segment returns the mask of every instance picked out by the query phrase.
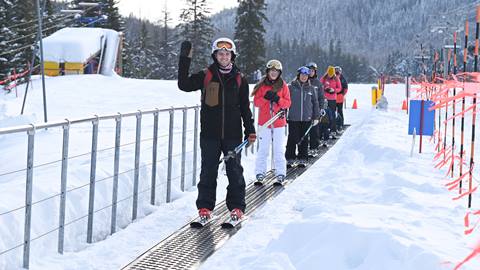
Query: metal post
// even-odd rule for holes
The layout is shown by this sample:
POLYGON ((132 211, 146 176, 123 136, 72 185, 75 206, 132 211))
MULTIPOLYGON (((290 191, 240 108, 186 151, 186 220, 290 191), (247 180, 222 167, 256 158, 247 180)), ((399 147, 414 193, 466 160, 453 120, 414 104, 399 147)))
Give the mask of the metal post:
MULTIPOLYGON (((23 103, 22 101, 21 115, 23 115, 25 106, 25 104, 28 92, 28 89, 31 82, 31 77, 35 63, 36 56, 39 49, 36 45, 33 51, 31 61, 29 65, 29 70, 27 78, 28 78, 27 81, 25 89, 23 103)), ((45 10, 46 2, 48 1, 43 1, 42 11, 43 10, 45 10)), ((41 36, 37 35, 36 40, 36 42, 39 42, 41 38, 41 36)), ((33 83, 32 85, 32 90, 33 88, 33 83)))
POLYGON ((94 203, 95 190, 96 170, 97 144, 98 138, 98 124, 99 122, 98 117, 92 121, 92 135, 91 158, 90 182, 89 199, 89 208, 88 212, 87 231, 87 243, 92 243, 93 233, 93 225, 94 203))
POLYGON ((422 153, 422 146, 423 130, 424 112, 424 101, 422 98, 421 102, 420 123, 420 133, 419 131, 420 138, 419 149, 419 153, 422 153))
POLYGON ((26 183, 25 206, 25 214, 24 237, 23 265, 24 268, 29 268, 30 246, 31 217, 32 204, 32 194, 33 172, 34 150, 34 144, 35 128, 32 124, 32 129, 27 132, 28 136, 27 168, 26 183))
POLYGON ((199 108, 198 106, 194 108, 195 112, 194 135, 193 158, 192 186, 196 186, 197 166, 198 143, 198 135, 199 127, 198 129, 199 117, 199 108))
POLYGON ((174 115, 174 109, 170 109, 172 110, 169 110, 170 117, 169 130, 169 136, 168 155, 168 159, 167 180, 166 202, 169 203, 171 200, 171 186, 172 170, 173 140, 173 135, 174 115))
POLYGON ((140 150, 141 140, 141 123, 142 115, 141 111, 138 111, 136 115, 136 132, 135 153, 134 175, 133 197, 132 216, 132 220, 135 220, 137 218, 138 198, 139 175, 140 150))
POLYGON ((183 109, 182 112, 183 116, 182 135, 182 143, 181 170, 181 190, 182 192, 185 191, 185 172, 186 152, 186 138, 187 118, 187 109, 183 109))
MULTIPOLYGON (((256 116, 256 110, 254 105, 253 104, 252 112, 254 123, 255 123, 257 117, 256 116)), ((251 147, 251 152, 253 155, 254 151, 254 147, 255 148, 253 144, 251 147)), ((258 141, 256 141, 257 147, 258 145, 258 141)), ((258 131, 258 127, 257 125, 257 129, 258 131)), ((245 151, 246 153, 249 151, 245 151)), ((258 133, 257 135, 259 135, 258 133)))
POLYGON ((117 206, 118 190, 118 182, 119 164, 120 146, 122 117, 120 113, 119 113, 115 119, 116 123, 115 141, 114 164, 113 180, 112 195, 112 203, 111 226, 111 234, 115 233, 116 229, 117 206))
POLYGON ((448 74, 449 70, 449 60, 447 56, 449 48, 448 50, 448 48, 444 46, 443 56, 444 62, 444 74, 443 74, 445 79, 447 79, 448 74))
POLYGON ((158 125, 159 111, 157 108, 157 110, 154 114, 154 123, 153 132, 152 163, 152 167, 151 188, 151 196, 150 201, 151 205, 155 205, 156 184, 156 179, 157 159, 157 155, 158 135, 158 125))
POLYGON ((38 32, 40 51, 40 65, 42 82, 43 94, 44 115, 44 122, 47 122, 47 112, 46 95, 45 84, 44 63, 43 47, 42 28, 42 17, 43 9, 41 13, 41 11, 39 0, 36 0, 37 11, 38 21, 38 32))
POLYGON ((68 157, 69 137, 69 133, 70 123, 67 118, 67 124, 63 126, 63 136, 62 157, 61 180, 60 204, 59 219, 58 245, 58 253, 63 254, 64 246, 64 232, 65 220, 66 198, 67 175, 68 165, 68 157))

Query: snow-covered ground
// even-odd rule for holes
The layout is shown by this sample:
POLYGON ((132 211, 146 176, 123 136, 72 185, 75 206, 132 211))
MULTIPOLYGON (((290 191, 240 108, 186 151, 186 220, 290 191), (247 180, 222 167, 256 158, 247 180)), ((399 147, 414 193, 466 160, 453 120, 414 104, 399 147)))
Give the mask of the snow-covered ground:
MULTIPOLYGON (((466 212, 466 200, 452 201, 453 196, 444 186, 448 179, 444 177, 445 172, 434 169, 434 144, 424 139, 424 152, 410 157, 411 137, 407 135, 408 116, 400 109, 404 94, 404 85, 387 85, 386 93, 391 108, 386 112, 374 110, 370 104, 370 85, 351 85, 347 99, 350 108, 355 97, 358 102, 359 110, 346 109, 346 122, 352 125, 335 146, 304 174, 286 187, 285 191, 253 214, 237 233, 203 265, 203 269, 450 269, 469 254, 478 239, 478 232, 468 236, 463 235, 463 218, 466 212)), ((118 269, 167 236, 196 215, 195 204, 196 190, 192 187, 182 194, 175 185, 173 203, 149 206, 147 196, 140 196, 139 220, 129 225, 131 210, 130 201, 119 205, 120 231, 108 237, 109 213, 99 212, 95 220, 95 244, 85 244, 86 220, 67 228, 65 255, 56 254, 56 233, 40 239, 32 244, 31 269, 118 269)), ((51 78, 47 79, 49 119, 54 120, 147 109, 197 104, 199 100, 199 93, 184 93, 178 90, 174 81, 133 80, 92 75, 51 78)), ((42 120, 41 88, 36 79, 33 91, 28 96, 25 116, 18 117, 22 100, 11 94, 0 98, 0 128, 42 120)), ((0 136, 0 173, 23 168, 25 164, 25 139, 23 135, 0 136)), ((0 177, 0 213, 24 204, 24 172, 0 177)), ((0 217, 0 252, 22 241, 23 231, 23 209, 17 213, 0 217)), ((38 132, 36 139, 35 161, 40 163, 49 161, 61 151, 61 130, 50 129, 38 132)), ((58 223, 58 199, 34 207, 33 236, 49 231, 58 223)), ((34 200, 55 194, 59 188, 58 164, 56 170, 46 168, 35 175, 34 200)), ((89 182, 89 156, 83 160, 69 163, 69 185, 76 186, 89 182)), ((72 129, 72 155, 89 151, 91 125, 72 129)), ((86 214, 88 199, 88 190, 69 196, 67 216, 74 217, 86 214)), ((16 269, 21 267, 21 248, 0 256, 0 269, 16 269)), ((100 208, 111 200, 111 187, 98 185, 96 205, 100 208)), ((103 149, 113 145, 114 123, 104 125, 105 134, 100 141, 103 149)), ((98 178, 111 174, 111 151, 104 154, 105 162, 97 166, 98 178)), ((254 155, 241 158, 247 179, 253 179, 254 155)), ((120 178, 125 195, 131 190, 132 173, 120 178)), ((122 152, 122 164, 133 164, 133 147, 122 152)), ((220 173, 218 199, 222 201, 225 195, 226 178, 220 173)), ((480 260, 475 258, 460 269, 480 269, 480 260)), ((148 186, 150 176, 147 168, 140 174, 140 182, 148 186)), ((125 122, 126 134, 132 135, 135 122, 125 122)), ((124 142, 132 142, 133 137, 127 135, 124 142)), ((478 197, 474 193, 473 202, 475 208, 478 197)), ((142 150, 149 154, 149 148, 142 145, 142 150)), ((165 177, 162 173, 157 181, 163 181, 165 177)), ((167 132, 164 124, 160 133, 167 132)))

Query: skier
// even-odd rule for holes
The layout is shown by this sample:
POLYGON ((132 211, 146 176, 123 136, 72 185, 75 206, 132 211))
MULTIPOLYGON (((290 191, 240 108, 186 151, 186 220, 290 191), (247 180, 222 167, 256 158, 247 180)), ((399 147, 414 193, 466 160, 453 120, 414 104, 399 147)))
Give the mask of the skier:
MULTIPOLYGON (((291 103, 289 90, 287 85, 281 76, 282 72, 282 65, 280 61, 274 59, 267 62, 266 67, 266 75, 254 88, 252 95, 254 98, 254 105, 259 108, 259 117, 258 124, 262 125, 282 110, 286 110, 290 107, 291 103)), ((255 173, 257 182, 260 183, 264 180, 267 167, 267 159, 271 143, 273 150, 274 167, 277 182, 281 184, 284 180, 286 175, 286 160, 284 155, 285 143, 284 137, 286 122, 285 117, 281 117, 274 122, 269 128, 264 128, 258 135, 259 147, 256 159, 255 173)))
MULTIPOLYGON (((319 110, 321 115, 325 113, 326 106, 325 102, 324 91, 323 87, 317 75, 317 63, 311 62, 306 65, 310 70, 309 77, 309 81, 311 85, 315 88, 315 92, 317 97, 319 106, 319 110)), ((317 149, 320 143, 320 129, 319 131, 320 126, 316 124, 312 129, 309 134, 310 134, 310 139, 309 141, 310 145, 310 149, 314 154, 317 149)))
POLYGON ((322 77, 320 80, 324 87, 325 91, 325 98, 327 99, 328 109, 327 111, 329 115, 330 126, 330 130, 332 139, 336 139, 336 132, 337 130, 335 118, 336 112, 336 99, 337 93, 341 92, 341 83, 339 79, 335 74, 335 69, 333 66, 329 66, 326 73, 322 77))
POLYGON ((338 132, 342 133, 343 129, 344 121, 343 106, 345 95, 347 94, 348 90, 348 83, 346 79, 343 74, 342 68, 340 66, 336 66, 335 69, 336 76, 339 77, 341 84, 341 90, 337 95, 336 100, 336 104, 337 112, 339 115, 339 119, 340 121, 338 126, 337 127, 338 132))
MULTIPOLYGON (((234 42, 227 38, 219 38, 213 42, 211 52, 213 63, 206 69, 197 73, 189 75, 189 71, 192 55, 192 44, 188 41, 184 41, 181 46, 178 75, 178 88, 186 92, 202 90, 201 99, 201 130, 200 134, 201 164, 200 180, 198 184, 198 195, 196 203, 200 218, 208 221, 215 206, 218 169, 221 151, 225 157, 238 145, 242 142, 242 120, 243 120, 245 139, 248 139, 249 143, 253 143, 256 138, 249 98, 249 86, 246 80, 235 65, 236 49, 234 42)), ((241 219, 246 207, 245 198, 246 186, 241 163, 241 155, 237 154, 234 158, 226 160, 226 170, 229 183, 227 190, 226 203, 232 219, 241 219)))
POLYGON ((261 78, 262 80, 262 75, 260 70, 258 68, 255 72, 254 70, 254 80, 256 83, 260 82, 261 78))
POLYGON ((318 100, 315 94, 315 88, 311 86, 308 80, 310 71, 309 67, 302 66, 297 71, 297 76, 295 80, 291 82, 289 86, 291 101, 291 106, 288 113, 288 128, 289 132, 288 137, 285 156, 287 160, 287 167, 293 165, 296 158, 298 161, 298 165, 303 166, 305 165, 308 159, 308 136, 307 132, 311 125, 314 126, 318 124, 319 111, 318 100), (298 155, 296 155, 297 146, 298 144, 298 155))

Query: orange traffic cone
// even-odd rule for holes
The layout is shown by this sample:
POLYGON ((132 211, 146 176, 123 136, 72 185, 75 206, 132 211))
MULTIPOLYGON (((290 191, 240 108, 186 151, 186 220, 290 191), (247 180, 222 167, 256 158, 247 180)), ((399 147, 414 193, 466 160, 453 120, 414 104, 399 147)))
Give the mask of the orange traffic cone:
POLYGON ((402 110, 407 110, 408 109, 406 100, 403 100, 402 106, 402 110))
POLYGON ((352 106, 352 109, 358 109, 357 102, 357 101, 355 98, 352 106))

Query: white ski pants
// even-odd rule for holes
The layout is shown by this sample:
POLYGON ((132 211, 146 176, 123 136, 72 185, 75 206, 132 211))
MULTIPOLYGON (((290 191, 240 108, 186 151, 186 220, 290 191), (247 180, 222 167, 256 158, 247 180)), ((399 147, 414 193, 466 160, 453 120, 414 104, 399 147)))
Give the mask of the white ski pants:
POLYGON ((286 142, 285 131, 285 127, 281 127, 277 128, 268 128, 262 129, 258 137, 259 148, 257 154, 256 161, 255 174, 265 174, 267 170, 267 164, 268 158, 270 154, 270 146, 273 145, 273 157, 274 163, 275 175, 286 175, 285 143, 286 142), (273 143, 272 140, 272 134, 273 136, 273 143))

